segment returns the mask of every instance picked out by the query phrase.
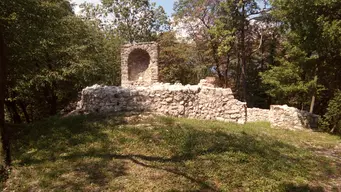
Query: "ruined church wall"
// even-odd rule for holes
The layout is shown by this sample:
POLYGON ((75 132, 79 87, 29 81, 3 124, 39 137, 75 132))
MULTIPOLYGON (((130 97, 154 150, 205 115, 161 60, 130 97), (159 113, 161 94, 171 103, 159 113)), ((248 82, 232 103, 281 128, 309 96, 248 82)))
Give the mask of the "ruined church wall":
POLYGON ((265 122, 269 121, 270 110, 268 109, 252 108, 248 108, 247 111, 247 122, 254 122, 261 121, 265 122))
POLYGON ((289 107, 286 105, 272 105, 271 107, 270 105, 269 122, 270 122, 272 127, 281 127, 289 129, 296 129, 313 128, 317 128, 318 124, 318 120, 319 116, 293 107, 289 107))
POLYGON ((156 42, 144 42, 146 43, 141 43, 127 44, 122 46, 121 53, 121 84, 123 87, 140 86, 148 86, 158 82, 158 61, 159 47, 156 42), (138 55, 145 51, 149 56, 149 62, 145 71, 140 71, 136 69, 140 67, 141 61, 138 55), (140 72, 140 74, 135 74, 137 79, 130 79, 133 77, 129 77, 133 74, 129 74, 129 70, 136 70, 140 72), (135 60, 133 61, 138 63, 134 66, 129 66, 129 60, 131 59, 135 60))
POLYGON ((109 86, 96 86, 88 87, 82 91, 81 101, 78 103, 77 110, 85 112, 97 112, 102 113, 128 111, 146 111, 153 112, 157 114, 200 119, 215 120, 240 123, 241 124, 245 123, 246 117, 246 104, 235 99, 230 89, 203 87, 196 85, 189 85, 185 86, 181 85, 155 84, 153 86, 143 87, 133 87, 129 88, 109 86))
POLYGON ((272 127, 280 127, 288 129, 296 129, 313 128, 317 128, 318 124, 318 120, 319 116, 296 108, 285 105, 270 105, 270 109, 248 108, 247 111, 247 122, 254 122, 265 121, 270 122, 272 127))
POLYGON ((140 112, 150 112, 162 115, 166 115, 178 117, 185 117, 199 119, 216 120, 243 124, 247 122, 252 122, 263 121, 270 122, 272 127, 280 127, 290 129, 317 128, 318 116, 295 108, 284 105, 273 105, 268 109, 246 108, 246 103, 238 101, 233 95, 231 89, 216 88, 199 85, 188 85, 184 86, 180 84, 171 85, 167 84, 158 83, 150 86, 122 87, 93 85, 95 86, 85 88, 82 92, 81 99, 78 103, 77 112, 94 113, 123 112, 129 111, 140 112))

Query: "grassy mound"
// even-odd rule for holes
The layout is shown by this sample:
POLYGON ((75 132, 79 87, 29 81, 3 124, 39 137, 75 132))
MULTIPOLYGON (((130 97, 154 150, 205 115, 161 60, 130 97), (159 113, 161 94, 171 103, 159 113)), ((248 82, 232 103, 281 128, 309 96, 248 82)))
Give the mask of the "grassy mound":
POLYGON ((318 133, 307 131, 292 131, 276 129, 271 129, 267 123, 257 123, 242 125, 212 121, 204 121, 174 118, 137 115, 130 116, 113 114, 108 116, 99 116, 93 115, 62 118, 54 117, 42 122, 23 127, 16 128, 15 140, 12 147, 14 163, 12 172, 4 186, 4 191, 308 191, 341 190, 341 155, 338 150, 341 142, 340 138, 323 133, 318 133))

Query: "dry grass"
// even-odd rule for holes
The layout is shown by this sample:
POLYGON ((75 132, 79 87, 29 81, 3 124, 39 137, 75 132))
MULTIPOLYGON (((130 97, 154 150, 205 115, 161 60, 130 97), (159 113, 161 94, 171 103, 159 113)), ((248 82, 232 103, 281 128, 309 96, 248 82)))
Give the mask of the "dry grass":
POLYGON ((337 152, 341 139, 327 134, 308 131, 291 131, 276 129, 271 129, 267 123, 258 123, 242 125, 232 124, 213 121, 203 121, 163 117, 131 116, 114 114, 107 116, 97 116, 93 115, 62 118, 55 117, 33 125, 17 128, 13 148, 14 167, 4 187, 4 191, 334 191, 341 191, 340 181, 341 175, 341 154, 337 152))

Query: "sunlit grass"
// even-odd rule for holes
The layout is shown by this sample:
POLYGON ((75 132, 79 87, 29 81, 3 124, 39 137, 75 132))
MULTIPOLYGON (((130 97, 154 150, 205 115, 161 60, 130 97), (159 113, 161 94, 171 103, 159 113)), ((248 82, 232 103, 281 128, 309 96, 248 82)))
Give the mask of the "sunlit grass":
POLYGON ((13 157, 14 163, 12 172, 6 184, 6 191, 310 191, 336 190, 341 187, 336 181, 341 181, 340 156, 329 158, 316 152, 321 150, 328 151, 339 145, 341 141, 339 137, 326 134, 307 131, 293 131, 270 128, 269 124, 264 122, 242 125, 212 121, 203 121, 179 118, 144 116, 132 116, 114 114, 107 116, 97 116, 93 115, 62 118, 55 117, 38 123, 16 129, 15 140, 13 144, 13 157))

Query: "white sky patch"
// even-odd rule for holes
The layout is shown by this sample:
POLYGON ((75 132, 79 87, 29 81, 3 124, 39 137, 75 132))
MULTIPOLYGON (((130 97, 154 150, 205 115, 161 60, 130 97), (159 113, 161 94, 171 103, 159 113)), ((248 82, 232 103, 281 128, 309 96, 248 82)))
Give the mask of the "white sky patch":
POLYGON ((101 3, 101 0, 71 0, 70 2, 75 4, 74 9, 75 13, 78 14, 79 14, 80 10, 79 5, 85 2, 90 3, 92 3, 96 5, 101 3))
MULTIPOLYGON (((159 7, 159 5, 163 6, 163 7, 167 13, 168 17, 169 15, 170 17, 173 12, 173 5, 176 0, 151 0, 151 2, 155 2, 159 7)), ((100 4, 101 2, 101 0, 70 0, 70 2, 76 4, 75 8, 74 6, 75 13, 79 13, 80 10, 79 5, 85 2, 90 3, 96 4, 100 4)))

